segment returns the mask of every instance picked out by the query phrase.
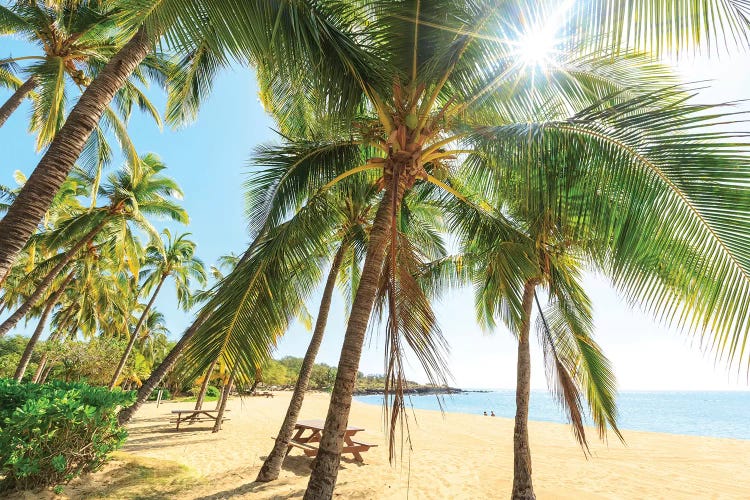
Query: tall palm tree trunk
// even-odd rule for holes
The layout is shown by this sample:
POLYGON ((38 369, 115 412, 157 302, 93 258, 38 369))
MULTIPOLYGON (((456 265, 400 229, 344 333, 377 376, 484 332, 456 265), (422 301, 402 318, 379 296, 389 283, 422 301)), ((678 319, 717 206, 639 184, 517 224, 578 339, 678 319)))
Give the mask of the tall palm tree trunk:
POLYGON ((48 354, 45 352, 40 359, 39 364, 32 378, 32 383, 39 383, 40 378, 42 373, 45 369, 48 358, 48 354))
POLYGON ((215 433, 222 429, 221 428, 223 417, 226 407, 227 401, 233 387, 235 379, 236 369, 236 365, 232 370, 232 371, 226 385, 224 386, 219 403, 217 407, 218 412, 217 414, 215 423, 212 432, 215 433))
POLYGON ((54 307, 59 301, 65 290, 74 277, 74 273, 70 272, 58 289, 48 300, 35 330, 28 342, 23 353, 14 376, 15 380, 20 382, 24 376, 32 355, 34 349, 41 335, 49 315, 54 307))
MULTIPOLYGON (((51 372, 53 367, 54 366, 47 366, 41 375, 39 381, 36 383, 41 384, 42 384, 46 382, 46 380, 51 372)), ((66 381, 69 381, 69 374, 66 374, 66 381)))
POLYGON ((336 376, 324 429, 304 498, 308 500, 330 499, 333 494, 339 466, 344 432, 347 426, 351 404, 363 343, 374 303, 383 266, 386 246, 394 212, 394 204, 397 208, 400 197, 389 187, 385 191, 372 226, 368 248, 358 289, 352 307, 344 339, 336 376))
POLYGON ((205 397, 206 392, 209 385, 211 376, 218 361, 218 358, 212 362, 207 371, 203 382, 201 385, 200 391, 197 397, 196 404, 194 408, 196 410, 201 410, 205 397))
POLYGON ((522 304, 523 310, 523 318, 519 335, 517 370, 516 403, 516 410, 514 432, 514 474, 512 496, 513 500, 534 500, 535 496, 532 484, 532 468, 528 432, 528 417, 530 390, 530 348, 529 335, 534 293, 536 282, 529 281, 525 284, 522 304))
POLYGON ((130 406, 121 410, 118 415, 118 423, 122 425, 126 424, 144 403, 156 387, 175 364, 183 352, 198 329, 208 316, 208 312, 204 312, 198 317, 164 359, 161 363, 141 386, 138 391, 136 401, 130 406))
POLYGON ((81 153, 88 138, 97 125, 104 111, 116 93, 135 69, 150 51, 153 45, 153 40, 142 26, 136 33, 108 63, 87 88, 73 109, 41 160, 0 223, 0 282, 5 278, 17 256, 34 233, 60 187, 67 177, 81 153))
POLYGON ((7 120, 20 105, 27 96, 36 86, 38 81, 36 75, 32 75, 29 79, 24 82, 2 106, 0 106, 0 127, 2 127, 7 120))
POLYGON ((256 480, 262 482, 272 481, 278 478, 283 460, 287 453, 288 445, 298 418, 309 382, 316 357, 323 339, 335 285, 346 247, 343 242, 334 258, 326 283, 321 301, 314 331, 301 366, 300 371, 285 418, 280 429, 273 448, 263 465, 256 480))
MULTIPOLYGON (((46 366, 48 359, 48 354, 49 353, 45 352, 39 362, 39 364, 32 378, 32 383, 40 383, 41 377, 44 370, 46 366)), ((60 334, 60 331, 53 332, 48 338, 47 342, 55 341, 60 334)))
POLYGON ((168 275, 167 273, 163 273, 161 278, 157 285, 157 286, 148 303, 144 309, 131 335, 130 339, 126 348, 114 373, 108 388, 112 391, 120 376, 131 353, 141 327, 149 312, 168 275))
POLYGON ((63 269, 78 252, 84 246, 90 242, 101 230, 107 222, 106 217, 94 228, 65 253, 63 257, 58 263, 42 280, 31 295, 26 300, 16 311, 0 325, 0 338, 8 333, 28 312, 39 300, 63 269))

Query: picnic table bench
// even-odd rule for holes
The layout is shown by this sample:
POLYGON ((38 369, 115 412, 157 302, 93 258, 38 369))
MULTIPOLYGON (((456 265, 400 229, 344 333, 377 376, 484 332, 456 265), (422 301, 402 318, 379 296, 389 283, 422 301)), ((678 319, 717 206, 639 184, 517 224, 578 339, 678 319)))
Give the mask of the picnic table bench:
POLYGON ((272 393, 267 391, 265 392, 251 392, 249 395, 253 397, 265 397, 267 398, 276 396, 272 393))
MULTIPOLYGON (((169 422, 176 422, 176 430, 179 431, 180 425, 183 422, 188 421, 189 424, 202 421, 210 421, 215 423, 218 417, 219 410, 173 410, 170 412, 177 417, 173 418, 169 422)), ((223 417, 222 423, 230 418, 223 417)), ((225 412, 231 411, 227 409, 225 412)))
MULTIPOLYGON (((322 420, 303 420, 297 422, 295 426, 295 432, 288 446, 287 454, 294 448, 298 448, 302 450, 306 456, 313 457, 317 455, 318 447, 311 444, 320 442, 321 434, 323 430, 325 422, 322 420)), ((366 429, 353 426, 348 426, 344 434, 344 445, 342 449, 342 454, 352 454, 357 461, 363 462, 362 453, 378 445, 359 441, 355 441, 351 438, 359 432, 366 429)))

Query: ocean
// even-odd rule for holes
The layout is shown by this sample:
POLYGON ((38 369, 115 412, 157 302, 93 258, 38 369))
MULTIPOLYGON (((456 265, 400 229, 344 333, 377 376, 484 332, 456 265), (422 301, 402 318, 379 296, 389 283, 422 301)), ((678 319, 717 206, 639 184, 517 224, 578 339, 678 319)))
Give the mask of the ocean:
MULTIPOLYGON (((718 437, 750 440, 750 392, 620 392, 617 401, 619 412, 618 422, 621 429, 702 436, 718 437)), ((514 418, 515 409, 515 395, 512 389, 488 392, 469 392, 442 396, 445 411, 480 415, 485 411, 494 411, 498 417, 514 418)), ((565 416, 551 395, 545 391, 533 391, 530 400, 530 420, 567 423, 565 416)), ((417 409, 440 410, 438 401, 435 395, 411 396, 407 402, 417 409)), ((380 395, 355 397, 360 402, 381 405, 384 398, 380 395)))

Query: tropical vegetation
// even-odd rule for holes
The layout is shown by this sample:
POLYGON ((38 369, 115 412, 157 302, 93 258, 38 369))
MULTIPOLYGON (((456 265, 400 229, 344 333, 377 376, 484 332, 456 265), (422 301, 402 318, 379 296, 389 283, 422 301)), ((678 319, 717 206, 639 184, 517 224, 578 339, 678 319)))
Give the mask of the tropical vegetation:
POLYGON ((0 464, 0 468, 3 478, 0 482, 0 491, 30 489, 56 485, 67 482, 83 473, 95 470, 101 466, 111 452, 123 444, 128 433, 116 424, 116 407, 132 401, 132 392, 112 392, 100 387, 92 387, 83 383, 55 382, 43 385, 31 384, 20 384, 11 380, 0 380, 0 464))
POLYGON ((16 2, 0 11, 0 33, 23 33, 46 48, 37 65, 20 69, 9 59, 0 66, 0 84, 15 90, 0 119, 28 95, 34 102, 32 129, 47 148, 36 168, 18 189, 4 188, 0 234, 0 278, 3 308, 11 314, 0 327, 2 336, 26 317, 40 319, 14 374, 19 381, 36 361, 35 381, 45 380, 54 365, 54 349, 35 361, 33 350, 49 320, 52 327, 49 343, 66 344, 79 336, 120 345, 119 364, 108 383, 139 387, 133 404, 119 412, 118 423, 125 424, 161 383, 198 386, 198 409, 217 373, 221 383, 220 413, 233 386, 278 376, 285 365, 270 361, 277 341, 297 319, 312 323, 305 304, 325 282, 312 339, 296 379, 294 396, 260 480, 274 480, 313 371, 336 282, 344 286, 348 317, 325 426, 304 498, 332 498, 338 472, 343 428, 347 423, 366 331, 374 323, 385 331, 384 385, 391 458, 395 458, 396 429, 404 414, 404 351, 412 350, 431 384, 443 386, 448 378, 447 346, 433 308, 446 290, 474 284, 479 322, 490 330, 502 322, 519 340, 512 498, 534 498, 527 427, 532 323, 535 315, 551 388, 569 415, 575 436, 585 448, 584 405, 601 434, 617 430, 614 373, 593 338, 591 303, 580 281, 584 269, 606 274, 626 298, 701 339, 729 364, 746 363, 750 288, 750 159, 746 137, 724 127, 736 119, 730 104, 702 105, 697 87, 682 83, 658 58, 668 54, 749 47, 750 11, 744 1, 676 0, 666 10, 658 1, 525 2, 385 0, 372 2, 324 1, 225 2, 216 0, 16 2), (107 123, 121 129, 134 103, 155 114, 135 82, 149 75, 169 89, 165 122, 178 127, 195 118, 219 71, 236 61, 255 67, 264 106, 277 122, 279 140, 255 150, 247 200, 252 242, 226 274, 216 267, 211 288, 192 291, 189 278, 205 287, 206 273, 186 235, 162 239, 147 217, 163 215, 186 224, 188 216, 173 198, 181 192, 155 155, 135 156, 121 132, 126 165, 102 181, 107 147, 99 130, 107 123), (162 340, 167 330, 153 306, 164 281, 173 276, 182 308, 196 307, 196 319, 169 351, 162 340), (84 91, 69 113, 64 109, 65 84, 71 77, 84 91), (96 168, 75 166, 94 140, 96 168))

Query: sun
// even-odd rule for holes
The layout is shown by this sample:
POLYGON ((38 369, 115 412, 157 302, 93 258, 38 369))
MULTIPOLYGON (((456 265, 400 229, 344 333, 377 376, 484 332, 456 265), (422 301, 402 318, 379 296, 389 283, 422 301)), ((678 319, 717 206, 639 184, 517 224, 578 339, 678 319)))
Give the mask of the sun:
POLYGON ((566 0, 551 11, 545 12, 537 12, 535 16, 529 16, 532 20, 526 25, 526 29, 519 33, 516 44, 516 56, 523 65, 530 68, 538 68, 543 70, 554 64, 562 41, 559 34, 566 21, 568 13, 576 0, 566 0))
POLYGON ((548 67, 553 61, 557 41, 554 36, 548 30, 543 29, 539 30, 533 30, 521 37, 518 46, 518 57, 526 66, 544 69, 548 67))

